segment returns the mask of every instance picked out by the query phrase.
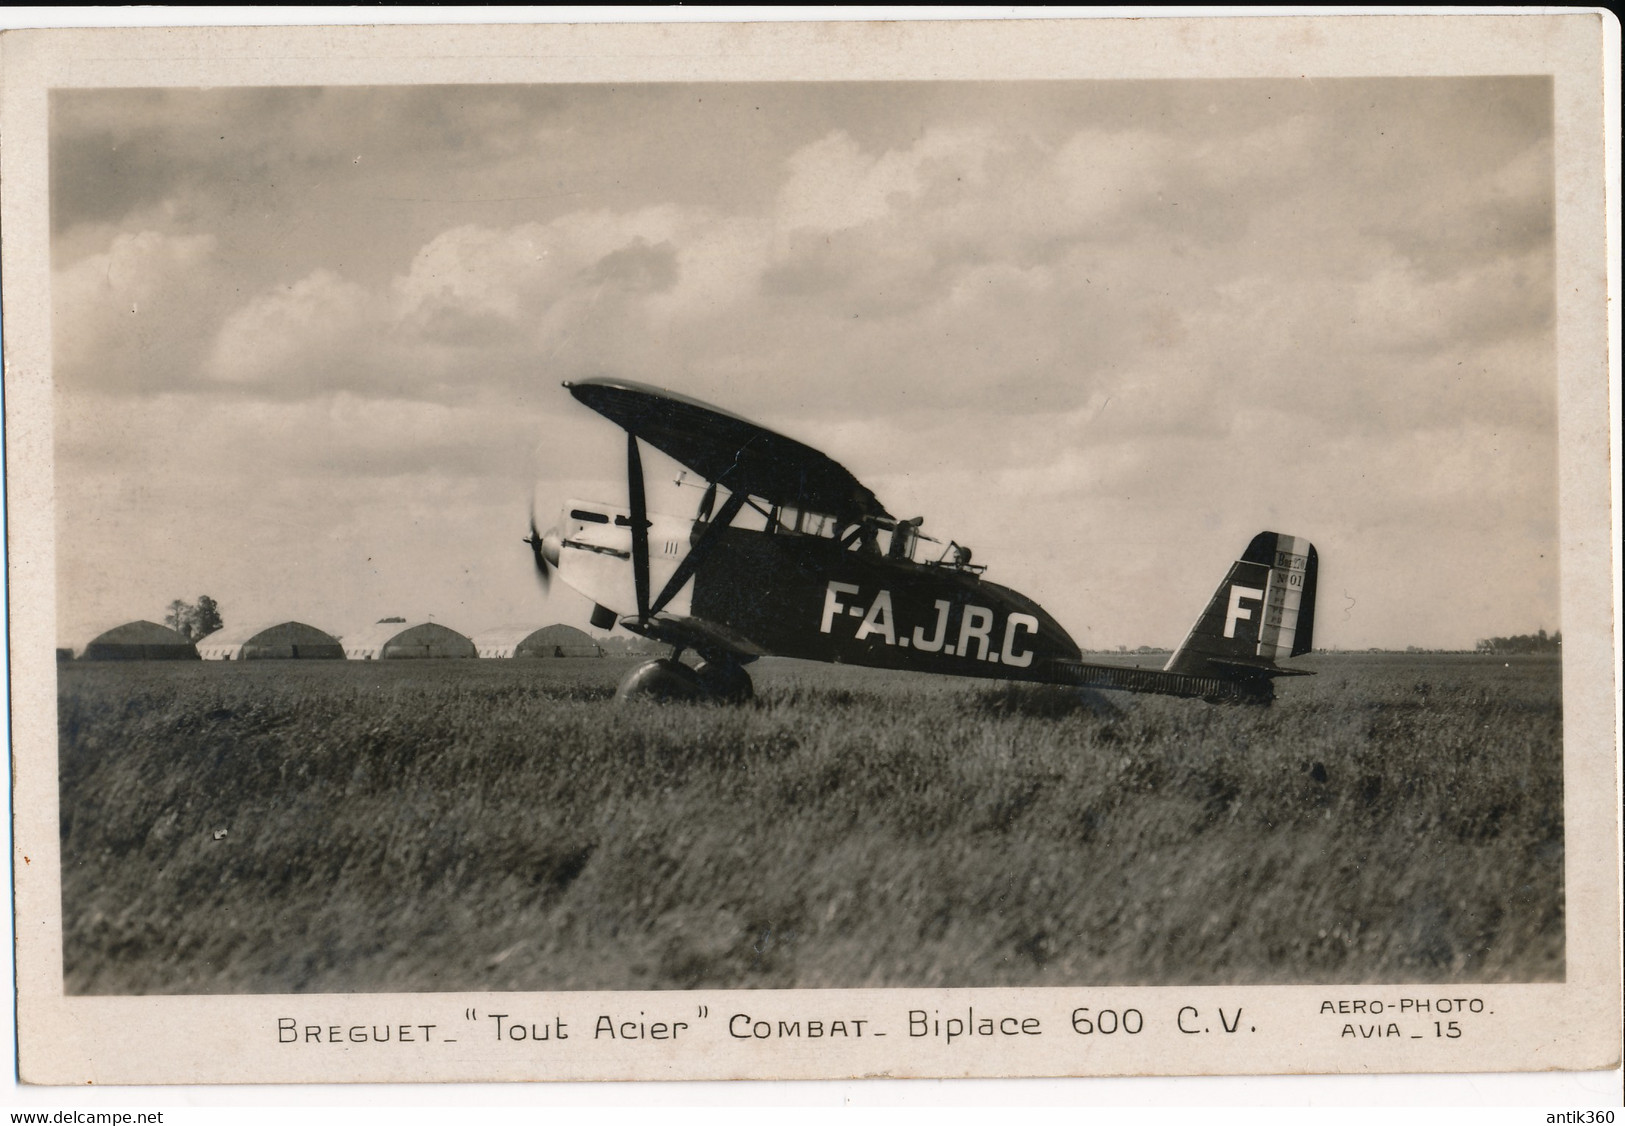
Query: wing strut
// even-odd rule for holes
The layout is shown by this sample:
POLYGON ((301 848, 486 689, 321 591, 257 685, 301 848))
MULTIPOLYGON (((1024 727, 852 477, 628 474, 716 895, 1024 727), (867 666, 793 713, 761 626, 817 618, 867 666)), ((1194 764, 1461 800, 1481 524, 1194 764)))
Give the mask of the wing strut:
POLYGON ((714 520, 709 523, 699 539, 681 561, 648 611, 650 616, 660 611, 674 597, 693 574, 702 560, 720 536, 720 530, 728 527, 745 504, 746 494, 742 491, 731 493, 714 520))
POLYGON ((638 438, 628 430, 628 484, 635 593, 639 622, 646 621, 650 615, 649 603, 650 587, 648 540, 649 523, 647 518, 644 482, 638 438))

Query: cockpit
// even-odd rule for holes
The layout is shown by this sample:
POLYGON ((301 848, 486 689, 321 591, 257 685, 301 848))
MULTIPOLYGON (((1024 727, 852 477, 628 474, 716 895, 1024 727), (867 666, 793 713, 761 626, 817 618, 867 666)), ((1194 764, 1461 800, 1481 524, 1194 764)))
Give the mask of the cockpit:
POLYGON ((973 562, 971 549, 952 541, 945 543, 921 532, 924 517, 901 520, 879 517, 865 517, 855 524, 844 523, 834 516, 789 505, 760 506, 751 497, 735 525, 773 535, 809 536, 838 541, 845 549, 895 561, 981 573, 986 568, 973 562))

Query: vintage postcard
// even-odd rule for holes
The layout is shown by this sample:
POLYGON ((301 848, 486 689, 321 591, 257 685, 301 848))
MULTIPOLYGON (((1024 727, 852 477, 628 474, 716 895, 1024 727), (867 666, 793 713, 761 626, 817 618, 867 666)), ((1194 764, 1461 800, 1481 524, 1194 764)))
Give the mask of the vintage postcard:
POLYGON ((1619 762, 1607 217, 1602 14, 57 31, 0 38, 8 595, 20 1076, 33 1085, 1528 1071, 1616 1067, 1620 1040, 1619 762))

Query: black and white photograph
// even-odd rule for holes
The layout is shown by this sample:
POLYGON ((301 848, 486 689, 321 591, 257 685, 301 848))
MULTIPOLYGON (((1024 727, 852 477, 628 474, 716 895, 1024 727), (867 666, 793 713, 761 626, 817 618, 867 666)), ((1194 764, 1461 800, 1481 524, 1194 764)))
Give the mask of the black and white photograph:
MULTIPOLYGON (((888 1034, 903 1042, 1035 1033, 1040 1017, 980 1007, 982 991, 1314 986, 1393 1000, 1321 1022, 1331 1041, 1460 1037, 1496 987, 1573 981, 1573 737, 1564 724, 1579 679, 1563 643, 1586 625, 1565 595, 1565 427, 1560 389, 1559 80, 1551 73, 1358 73, 1319 76, 920 78, 67 84, 44 91, 48 337, 49 573, 54 722, 55 852, 62 998, 283 998, 268 1044, 309 1041, 299 997, 458 994, 704 993, 720 1038, 888 1034), (929 991, 933 999, 844 1019, 835 1000, 848 991, 929 991), (775 990, 829 996, 826 1013, 756 1020, 775 990), (1461 1016, 1398 999, 1463 996, 1461 1016)), ((1117 1032, 1235 1033, 1224 1007, 1094 1008, 1070 991, 1049 1036, 1117 1032)), ((1581 927, 1617 936, 1617 901, 1580 905, 1581 927)), ((564 1018, 543 1016, 506 1034, 559 1037, 564 1018)))

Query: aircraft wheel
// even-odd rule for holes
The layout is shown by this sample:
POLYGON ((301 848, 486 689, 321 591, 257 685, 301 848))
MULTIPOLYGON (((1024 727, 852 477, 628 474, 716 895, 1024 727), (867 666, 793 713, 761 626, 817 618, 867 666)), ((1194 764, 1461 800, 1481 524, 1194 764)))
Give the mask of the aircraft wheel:
POLYGON ((742 703, 754 698, 753 681, 738 662, 725 659, 703 661, 696 671, 701 683, 714 698, 726 703, 742 703))
POLYGON ((662 658, 639 665, 624 678, 616 692, 616 701, 645 700, 656 702, 691 701, 706 699, 710 693, 695 671, 675 660, 662 658))

